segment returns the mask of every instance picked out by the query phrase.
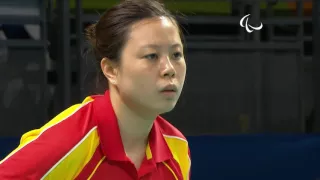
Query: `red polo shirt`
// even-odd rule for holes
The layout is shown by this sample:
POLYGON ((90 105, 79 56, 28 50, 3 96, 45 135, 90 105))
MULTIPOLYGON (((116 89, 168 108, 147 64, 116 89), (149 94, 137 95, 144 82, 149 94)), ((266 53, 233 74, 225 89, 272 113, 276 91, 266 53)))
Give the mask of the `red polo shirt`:
POLYGON ((190 168, 191 164, 188 144, 186 138, 174 127, 160 116, 156 118, 149 136, 149 142, 146 151, 146 155, 138 171, 134 165, 127 157, 124 150, 116 117, 112 107, 108 90, 104 96, 92 96, 87 98, 80 104, 74 105, 61 113, 41 128, 28 132, 22 136, 19 147, 16 149, 0 162, 0 180, 13 179, 71 179, 82 180, 87 179, 98 180, 102 179, 129 180, 185 180, 189 179, 190 168))

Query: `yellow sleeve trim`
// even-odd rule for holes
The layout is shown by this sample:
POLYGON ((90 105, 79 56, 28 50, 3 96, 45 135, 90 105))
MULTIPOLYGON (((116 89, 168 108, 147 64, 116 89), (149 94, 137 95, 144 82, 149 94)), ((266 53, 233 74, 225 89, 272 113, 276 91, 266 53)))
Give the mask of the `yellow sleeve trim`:
POLYGON ((172 153, 174 158, 178 163, 180 166, 181 171, 184 180, 189 180, 189 175, 190 171, 191 163, 188 151, 189 151, 188 142, 185 140, 179 137, 173 136, 164 135, 166 141, 172 153))
POLYGON ((97 127, 93 127, 87 134, 80 142, 76 145, 61 159, 45 174, 41 180, 54 180, 61 179, 59 178, 63 177, 66 179, 73 179, 78 176, 87 163, 90 161, 94 154, 99 144, 99 139, 97 129, 97 127))

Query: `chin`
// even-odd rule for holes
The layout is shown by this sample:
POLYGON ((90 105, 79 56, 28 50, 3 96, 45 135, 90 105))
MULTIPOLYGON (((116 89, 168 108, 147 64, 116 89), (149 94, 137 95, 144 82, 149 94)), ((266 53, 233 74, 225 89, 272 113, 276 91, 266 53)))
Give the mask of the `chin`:
POLYGON ((161 114, 167 113, 171 111, 175 108, 176 104, 176 101, 175 103, 171 102, 173 103, 167 103, 163 105, 160 105, 162 106, 157 108, 160 115, 161 114))

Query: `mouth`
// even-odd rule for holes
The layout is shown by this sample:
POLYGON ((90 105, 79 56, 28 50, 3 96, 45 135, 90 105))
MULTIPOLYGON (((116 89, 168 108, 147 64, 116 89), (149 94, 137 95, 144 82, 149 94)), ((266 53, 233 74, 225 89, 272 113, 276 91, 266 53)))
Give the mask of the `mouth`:
POLYGON ((177 86, 173 84, 172 84, 165 86, 161 91, 161 93, 170 94, 175 94, 178 90, 177 86))

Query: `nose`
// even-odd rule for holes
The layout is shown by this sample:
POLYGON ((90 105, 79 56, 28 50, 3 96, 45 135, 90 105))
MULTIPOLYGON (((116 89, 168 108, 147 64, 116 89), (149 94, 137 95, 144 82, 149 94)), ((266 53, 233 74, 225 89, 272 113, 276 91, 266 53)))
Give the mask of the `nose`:
POLYGON ((161 64, 161 67, 163 67, 161 71, 161 76, 164 77, 168 77, 170 78, 175 77, 176 73, 175 69, 169 57, 168 57, 164 58, 164 59, 161 64))

